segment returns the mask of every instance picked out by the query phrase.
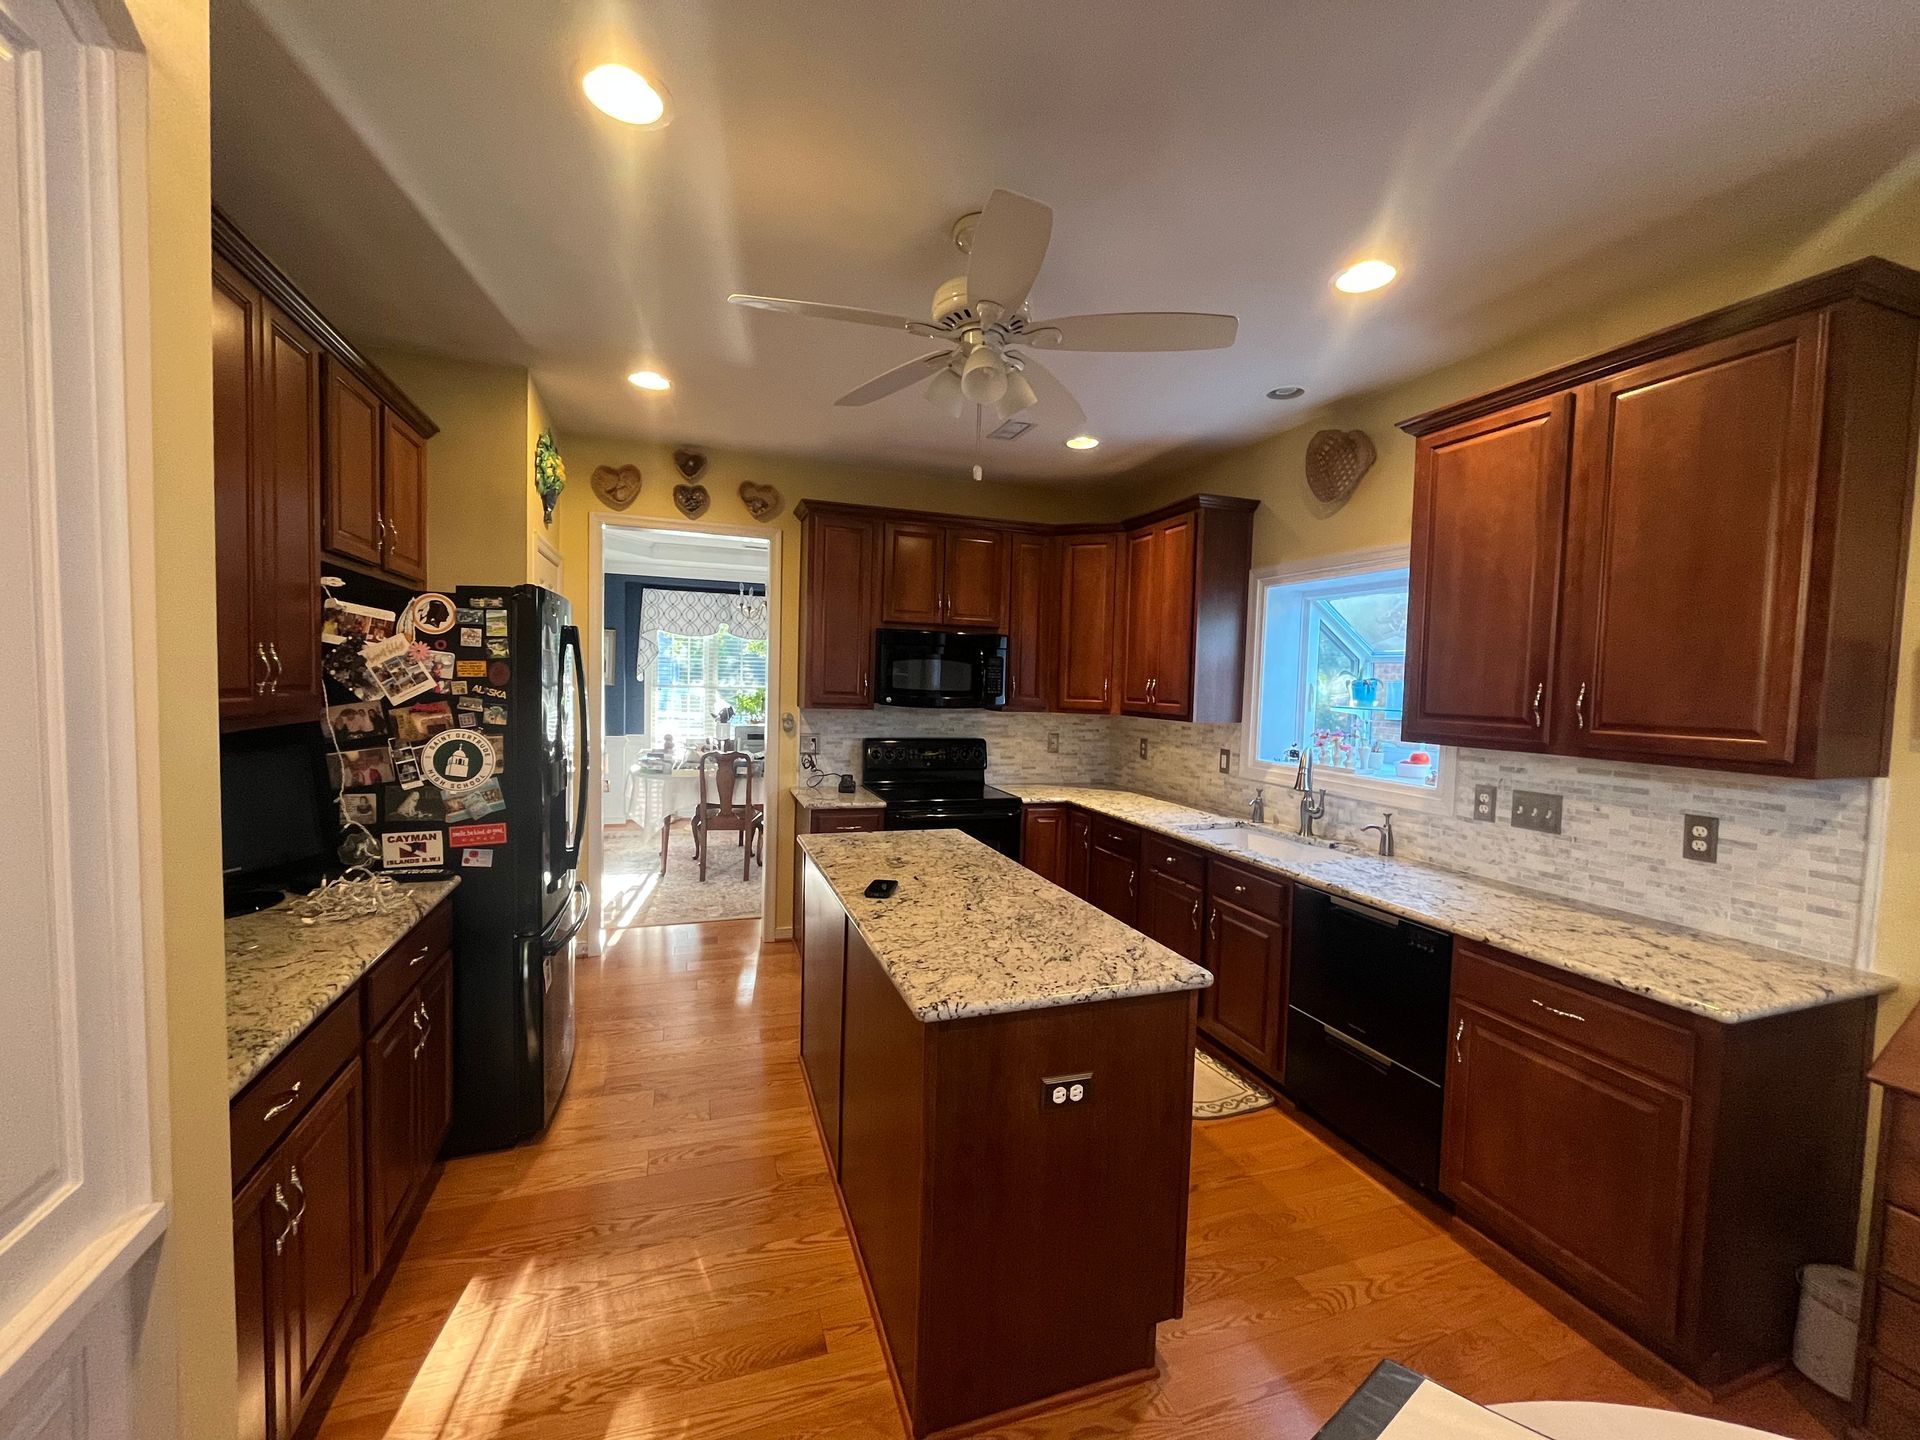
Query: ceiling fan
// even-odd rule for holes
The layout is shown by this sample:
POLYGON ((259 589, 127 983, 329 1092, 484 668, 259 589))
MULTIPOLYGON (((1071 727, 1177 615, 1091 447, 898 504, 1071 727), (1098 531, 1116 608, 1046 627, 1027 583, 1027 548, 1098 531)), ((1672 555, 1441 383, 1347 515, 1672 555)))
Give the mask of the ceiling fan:
POLYGON ((727 297, 735 305, 899 330, 939 343, 941 348, 882 373, 837 399, 837 406, 862 406, 928 379, 927 398, 958 419, 969 405, 975 407, 976 437, 982 415, 990 411, 1001 423, 1037 405, 1076 434, 1086 418, 1069 391, 1028 352, 1035 350, 1147 352, 1217 349, 1232 346, 1237 330, 1236 316, 1161 311, 1093 314, 1034 321, 1027 297, 1044 261, 1052 227, 1051 207, 1017 193, 996 189, 984 210, 963 216, 953 227, 953 242, 969 257, 966 273, 944 282, 934 294, 929 321, 840 305, 743 294, 727 297))

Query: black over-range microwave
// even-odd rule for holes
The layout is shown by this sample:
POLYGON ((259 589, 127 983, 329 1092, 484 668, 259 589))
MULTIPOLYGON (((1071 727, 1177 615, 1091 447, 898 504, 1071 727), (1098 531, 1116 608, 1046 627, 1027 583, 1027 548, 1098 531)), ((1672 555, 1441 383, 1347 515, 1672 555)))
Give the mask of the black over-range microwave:
POLYGON ((919 630, 881 629, 876 632, 876 703, 882 706, 950 708, 1002 708, 1006 702, 1006 660, 1008 643, 1005 634, 965 633, 919 630))

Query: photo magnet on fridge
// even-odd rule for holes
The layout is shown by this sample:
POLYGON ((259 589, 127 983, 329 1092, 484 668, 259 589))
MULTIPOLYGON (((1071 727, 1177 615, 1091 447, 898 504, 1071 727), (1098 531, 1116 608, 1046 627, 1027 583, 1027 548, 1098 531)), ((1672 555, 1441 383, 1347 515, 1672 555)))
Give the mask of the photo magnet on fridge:
POLYGON ((406 744, 418 745, 453 726, 451 710, 445 701, 431 701, 397 709, 392 712, 396 739, 406 744))
POLYGON ((380 799, 377 793, 370 791, 346 791, 339 796, 340 816, 342 825, 372 826, 380 822, 380 799))
POLYGON ((324 724, 335 741, 343 749, 363 748, 368 741, 385 738, 388 730, 383 706, 376 701, 358 701, 326 707, 324 724))
POLYGON ((454 824, 469 824, 505 809, 504 793, 499 781, 494 779, 466 793, 445 796, 447 820, 454 824))
POLYGON ((348 639, 358 639, 370 645, 396 635, 396 617, 394 612, 327 597, 324 603, 321 637, 323 644, 339 644, 348 639))
POLYGON ((397 744, 390 746, 391 770, 390 779, 407 789, 416 788, 424 784, 418 750, 414 748, 397 744))
POLYGON ((381 835, 382 864, 387 869, 438 869, 444 867, 445 853, 444 832, 438 828, 427 829, 389 830, 381 835))
POLYGON ((481 628, 474 626, 463 626, 459 633, 459 643, 463 648, 477 649, 483 645, 483 636, 481 628))
POLYGON ((423 785, 412 789, 393 785, 385 790, 385 817, 388 825, 401 824, 421 825, 438 823, 445 818, 445 804, 439 793, 423 785))
POLYGON ((326 756, 331 788, 337 791, 344 788, 369 788, 395 782, 394 760, 386 746, 330 754, 326 756))
POLYGON ((404 637, 396 635, 366 646, 362 653, 371 676, 390 704, 401 704, 437 687, 432 674, 412 652, 411 645, 404 637))

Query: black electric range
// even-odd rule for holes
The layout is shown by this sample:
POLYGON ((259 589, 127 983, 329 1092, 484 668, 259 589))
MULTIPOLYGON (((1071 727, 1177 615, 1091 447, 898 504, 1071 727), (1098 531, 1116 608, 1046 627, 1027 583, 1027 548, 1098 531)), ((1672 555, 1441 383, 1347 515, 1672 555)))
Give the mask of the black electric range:
POLYGON ((862 745, 862 785, 885 802, 885 828, 892 830, 950 828, 960 830, 1014 859, 1019 859, 1022 807, 1019 798, 985 783, 987 743, 979 738, 908 738, 867 738, 862 745))

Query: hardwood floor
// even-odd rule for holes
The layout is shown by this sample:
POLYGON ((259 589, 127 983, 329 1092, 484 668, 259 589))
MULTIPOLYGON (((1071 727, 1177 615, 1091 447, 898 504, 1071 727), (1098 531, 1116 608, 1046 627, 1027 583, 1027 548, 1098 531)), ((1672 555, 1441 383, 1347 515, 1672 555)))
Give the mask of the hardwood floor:
MULTIPOLYGON (((899 1440, 902 1427, 802 1090, 798 1059, 798 963, 790 944, 759 945, 756 921, 628 930, 580 975, 580 1043, 570 1091, 544 1141, 528 1149, 451 1161, 350 1363, 320 1440, 624 1439, 660 1436, 899 1440)), ((1390 1356, 1480 1401, 1581 1397, 1694 1410, 1808 1440, 1840 1436, 1841 1408, 1794 1375, 1768 1380, 1716 1405, 1439 1210, 1379 1178, 1310 1125, 1272 1109, 1199 1126, 1195 1134, 1186 1316, 1160 1329, 1161 1379, 994 1432, 1015 1437, 1308 1437, 1379 1359, 1390 1356)))

